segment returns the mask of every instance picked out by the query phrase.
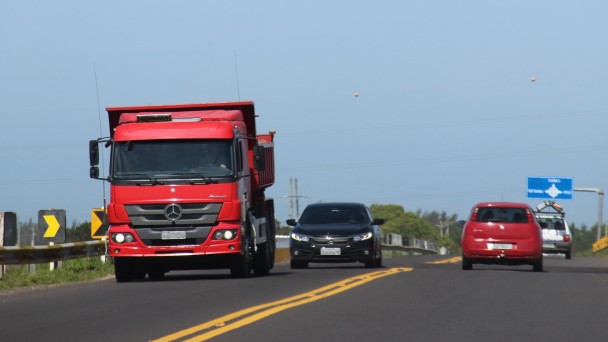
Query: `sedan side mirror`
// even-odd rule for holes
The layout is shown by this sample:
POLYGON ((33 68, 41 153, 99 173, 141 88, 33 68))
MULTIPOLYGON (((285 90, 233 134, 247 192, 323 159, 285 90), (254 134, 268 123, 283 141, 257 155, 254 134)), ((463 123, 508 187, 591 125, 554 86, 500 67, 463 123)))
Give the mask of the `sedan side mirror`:
POLYGON ((286 222, 287 225, 292 226, 296 226, 296 220, 294 219, 287 219, 286 222))
POLYGON ((372 220, 372 225, 381 225, 385 223, 385 219, 377 218, 372 220))

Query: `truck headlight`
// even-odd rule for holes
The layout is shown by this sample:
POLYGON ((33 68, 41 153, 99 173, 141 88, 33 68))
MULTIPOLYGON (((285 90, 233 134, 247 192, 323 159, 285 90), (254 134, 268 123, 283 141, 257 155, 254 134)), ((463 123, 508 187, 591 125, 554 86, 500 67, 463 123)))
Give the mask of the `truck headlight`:
POLYGON ((213 238, 215 240, 231 240, 237 237, 237 230, 218 230, 214 233, 213 238))
POLYGON ((134 242, 135 240, 134 236, 130 233, 113 233, 111 236, 112 241, 119 244, 126 243, 134 242))

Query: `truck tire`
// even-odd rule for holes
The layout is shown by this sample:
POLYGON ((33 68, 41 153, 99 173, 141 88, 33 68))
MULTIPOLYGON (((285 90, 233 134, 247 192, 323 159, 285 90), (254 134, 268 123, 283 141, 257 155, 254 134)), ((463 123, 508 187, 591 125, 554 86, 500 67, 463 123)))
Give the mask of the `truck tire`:
POLYGON ((130 260, 122 258, 113 258, 115 273, 116 282, 120 283, 125 282, 131 282, 134 277, 134 273, 133 264, 130 260))
POLYGON ((266 206, 267 204, 266 211, 267 215, 266 216, 268 227, 268 235, 270 243, 269 255, 270 261, 270 269, 274 268, 275 261, 276 255, 275 257, 276 249, 276 222, 274 212, 274 200, 270 200, 266 202, 266 206))
POLYGON ((243 255, 237 255, 233 261, 230 270, 232 277, 239 278, 244 278, 249 276, 251 272, 251 258, 249 248, 249 242, 247 238, 243 242, 244 251, 243 255))
POLYGON ((256 276, 265 276, 269 274, 271 267, 270 252, 271 246, 271 242, 261 244, 258 248, 258 252, 255 254, 254 261, 254 265, 253 270, 256 276))

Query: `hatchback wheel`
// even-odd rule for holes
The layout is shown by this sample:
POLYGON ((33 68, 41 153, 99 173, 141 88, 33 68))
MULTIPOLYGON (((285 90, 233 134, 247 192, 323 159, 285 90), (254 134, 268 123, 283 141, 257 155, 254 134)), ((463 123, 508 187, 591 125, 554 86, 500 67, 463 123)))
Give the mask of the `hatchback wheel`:
POLYGON ((471 261, 469 260, 463 255, 462 258, 462 270, 471 270, 473 269, 473 265, 471 261))
POLYGON ((543 270, 543 260, 542 256, 539 260, 533 263, 533 271, 536 272, 542 272, 543 270))

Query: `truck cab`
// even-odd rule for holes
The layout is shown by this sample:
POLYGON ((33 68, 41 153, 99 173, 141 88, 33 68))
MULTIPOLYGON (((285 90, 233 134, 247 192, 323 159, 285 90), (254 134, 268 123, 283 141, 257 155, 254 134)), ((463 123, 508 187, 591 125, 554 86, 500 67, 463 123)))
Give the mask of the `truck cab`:
POLYGON ((90 141, 91 177, 99 179, 99 143, 111 148, 108 177, 103 179, 110 183, 110 202, 107 206, 109 253, 114 262, 117 281, 122 282, 144 277, 161 278, 167 271, 183 269, 217 269, 228 268, 234 276, 247 276, 252 268, 256 274, 266 275, 273 266, 275 245, 274 206, 272 199, 266 198, 263 191, 274 183, 274 132, 257 136, 255 126, 255 116, 252 102, 220 103, 107 108, 110 128, 110 137, 90 141))

